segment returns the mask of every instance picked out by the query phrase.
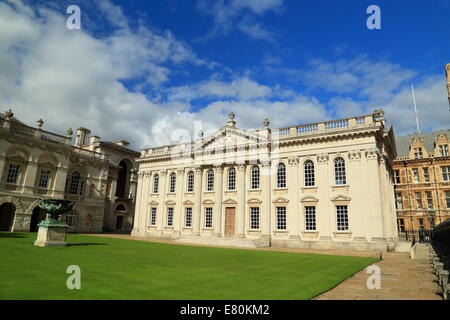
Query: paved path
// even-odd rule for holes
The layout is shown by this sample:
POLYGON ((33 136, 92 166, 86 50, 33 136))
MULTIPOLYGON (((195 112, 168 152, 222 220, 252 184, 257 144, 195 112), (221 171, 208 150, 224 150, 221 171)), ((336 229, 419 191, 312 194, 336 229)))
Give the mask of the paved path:
POLYGON ((383 254, 383 259, 375 265, 381 268, 381 289, 368 290, 366 283, 369 275, 365 269, 349 278, 333 289, 315 298, 318 300, 443 300, 438 294, 441 290, 439 285, 434 281, 437 279, 433 272, 432 264, 428 261, 418 261, 410 259, 409 253, 400 253, 392 252, 383 254))
MULTIPOLYGON (((381 271, 381 288, 371 290, 367 288, 367 280, 370 275, 365 269, 361 271, 343 282, 336 287, 316 297, 317 300, 443 300, 439 294, 441 291, 440 286, 434 281, 437 279, 433 272, 432 264, 428 261, 421 261, 411 260, 409 253, 388 252, 382 254, 382 260, 375 264, 381 271)), ((268 248, 241 248, 248 250, 262 250, 292 252, 326 254, 353 256, 380 257, 381 252, 364 252, 340 250, 327 250, 305 249, 266 247, 268 248)), ((107 237, 182 245, 211 246, 207 245, 191 244, 158 239, 138 237, 134 237, 124 234, 84 234, 91 236, 107 237)))

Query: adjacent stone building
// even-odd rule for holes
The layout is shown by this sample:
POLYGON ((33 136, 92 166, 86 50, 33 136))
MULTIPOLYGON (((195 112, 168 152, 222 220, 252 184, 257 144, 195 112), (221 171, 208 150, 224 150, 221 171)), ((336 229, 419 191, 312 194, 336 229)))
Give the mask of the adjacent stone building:
POLYGON ((421 229, 429 229, 450 218, 450 155, 449 151, 450 135, 450 130, 441 131, 407 136, 397 137, 396 141, 398 156, 393 163, 395 178, 395 194, 399 233, 404 233, 408 231, 417 231, 421 229))
POLYGON ((0 115, 0 231, 37 231, 37 224, 46 217, 37 207, 38 199, 43 198, 61 198, 73 200, 76 204, 71 212, 65 217, 70 226, 69 232, 131 231, 133 225, 137 167, 134 158, 140 154, 130 149, 126 141, 104 142, 98 137, 90 137, 90 129, 82 128, 77 129, 75 144, 71 144, 73 132, 70 128, 65 136, 43 130, 43 120, 37 120, 37 128, 31 127, 16 119, 10 110, 0 115))
POLYGON ((183 242, 255 247, 266 246, 279 246, 309 248, 340 248, 362 250, 393 250, 397 241, 392 162, 396 155, 396 148, 392 128, 385 127, 384 111, 377 110, 372 114, 339 120, 314 123, 279 129, 270 129, 268 119, 264 120, 262 129, 251 132, 237 128, 234 114, 230 113, 228 123, 212 135, 190 143, 145 149, 138 160, 139 166, 135 222, 132 234, 136 236, 164 238, 183 242))

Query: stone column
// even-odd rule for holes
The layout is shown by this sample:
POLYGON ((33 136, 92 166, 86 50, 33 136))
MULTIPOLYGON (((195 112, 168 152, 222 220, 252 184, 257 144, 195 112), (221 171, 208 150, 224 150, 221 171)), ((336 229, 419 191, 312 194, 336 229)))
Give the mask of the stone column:
POLYGON ((142 201, 143 197, 142 191, 143 187, 143 182, 144 174, 142 171, 138 173, 138 178, 137 195, 137 199, 135 209, 135 214, 134 225, 133 229, 132 234, 133 235, 139 234, 140 224, 140 218, 143 213, 141 211, 140 205, 142 201))
POLYGON ((0 155, 0 178, 2 174, 3 175, 4 168, 6 163, 6 157, 2 155, 0 155))
POLYGON ((288 189, 288 197, 289 201, 288 205, 287 218, 289 233, 290 231, 289 239, 293 239, 300 240, 300 218, 303 216, 300 208, 299 189, 300 191, 299 182, 299 157, 289 157, 286 175, 286 185, 288 189))
POLYGON ((167 189, 166 191, 167 175, 167 170, 160 170, 159 173, 159 186, 158 191, 159 195, 158 199, 157 218, 157 230, 158 230, 162 233, 166 224, 166 220, 165 203, 164 205, 167 189))
POLYGON ((149 224, 149 208, 148 203, 150 192, 150 183, 152 175, 151 171, 149 171, 144 173, 144 178, 143 176, 141 195, 140 194, 141 201, 139 206, 140 214, 139 219, 141 220, 139 223, 139 231, 141 234, 145 234, 145 233, 149 224))
POLYGON ((176 198, 176 209, 179 209, 174 211, 178 212, 178 214, 175 214, 174 226, 175 226, 174 230, 178 233, 179 233, 180 235, 184 225, 183 216, 184 218, 183 205, 184 186, 185 176, 185 170, 186 169, 182 168, 181 169, 177 169, 177 180, 178 188, 176 198))
MULTIPOLYGON (((318 165, 315 169, 316 180, 316 184, 318 188, 319 201, 316 208, 316 226, 319 233, 320 240, 332 240, 332 233, 335 229, 332 225, 332 221, 334 221, 334 216, 335 212, 330 201, 330 187, 335 184, 330 177, 329 160, 329 154, 323 153, 318 155, 317 160, 318 165)), ((333 177, 333 173, 331 173, 331 177, 333 177)))
POLYGON ((66 182, 67 178, 68 168, 65 166, 61 166, 56 169, 55 176, 55 181, 53 189, 53 196, 57 197, 58 198, 62 198, 64 195, 66 182))
POLYGON ((246 177, 246 165, 237 165, 236 189, 237 191, 237 218, 236 216, 237 226, 236 233, 237 237, 245 238, 246 233, 245 227, 246 223, 245 212, 246 209, 245 196, 247 192, 246 177))
POLYGON ((384 222, 382 212, 382 206, 381 185, 379 177, 379 157, 380 155, 378 150, 376 148, 365 150, 367 171, 366 182, 367 191, 369 196, 369 203, 366 204, 366 210, 364 210, 365 220, 370 229, 370 238, 384 238, 383 227, 384 222))
POLYGON ((29 162, 26 168, 26 172, 22 172, 22 174, 26 173, 25 174, 23 185, 24 185, 24 193, 28 194, 32 194, 34 193, 34 189, 35 183, 37 176, 38 163, 34 162, 29 162))
POLYGON ((199 235, 200 235, 201 223, 202 193, 202 180, 203 176, 202 174, 203 170, 200 165, 195 167, 195 171, 194 192, 195 192, 194 199, 193 221, 194 225, 194 234, 199 235))
POLYGON ((223 169, 220 165, 214 168, 214 176, 215 180, 214 185, 214 195, 215 195, 214 199, 215 203, 214 210, 214 227, 216 235, 220 237, 222 236, 222 209, 223 187, 223 169))
POLYGON ((262 236, 266 237, 270 237, 272 231, 271 210, 271 193, 272 195, 271 186, 271 166, 270 162, 263 162, 261 166, 263 168, 260 172, 260 178, 262 178, 262 203, 261 208, 262 236))

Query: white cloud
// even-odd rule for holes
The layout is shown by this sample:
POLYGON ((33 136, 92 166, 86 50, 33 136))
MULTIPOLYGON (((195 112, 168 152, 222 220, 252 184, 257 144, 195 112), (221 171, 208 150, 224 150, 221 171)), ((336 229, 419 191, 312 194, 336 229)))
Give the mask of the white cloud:
POLYGON ((254 17, 256 15, 261 16, 270 11, 278 11, 282 8, 283 0, 220 0, 212 2, 208 0, 197 0, 197 9, 201 12, 206 15, 212 16, 214 20, 214 28, 205 36, 200 40, 206 40, 215 36, 222 34, 226 35, 236 28, 253 39, 264 40, 274 41, 274 34, 266 29, 261 23, 255 22, 254 17))

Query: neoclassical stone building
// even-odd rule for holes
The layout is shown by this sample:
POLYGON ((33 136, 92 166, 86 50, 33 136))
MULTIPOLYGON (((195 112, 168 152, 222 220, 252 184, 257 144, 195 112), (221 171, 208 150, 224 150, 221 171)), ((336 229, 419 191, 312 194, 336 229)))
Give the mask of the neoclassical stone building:
POLYGON ((43 121, 37 120, 37 128, 31 127, 16 119, 10 110, 0 114, 0 231, 37 231, 37 224, 46 217, 37 207, 38 199, 43 198, 63 198, 75 201, 75 206, 66 218, 72 232, 131 231, 133 224, 137 166, 134 160, 140 154, 128 148, 127 141, 103 142, 97 136, 90 137, 90 130, 85 128, 77 128, 75 144, 71 143, 73 131, 69 129, 66 137, 42 129, 43 121))
POLYGON ((270 129, 268 119, 263 121, 264 128, 256 131, 247 131, 237 128, 233 112, 229 116, 227 124, 209 137, 203 137, 191 143, 153 148, 143 150, 139 159, 138 187, 133 235, 169 239, 186 242, 250 247, 271 246, 281 246, 307 248, 340 248, 362 250, 392 250, 397 241, 392 162, 396 155, 396 151, 392 128, 385 128, 384 112, 377 110, 373 114, 334 121, 315 123, 279 129, 270 129))

